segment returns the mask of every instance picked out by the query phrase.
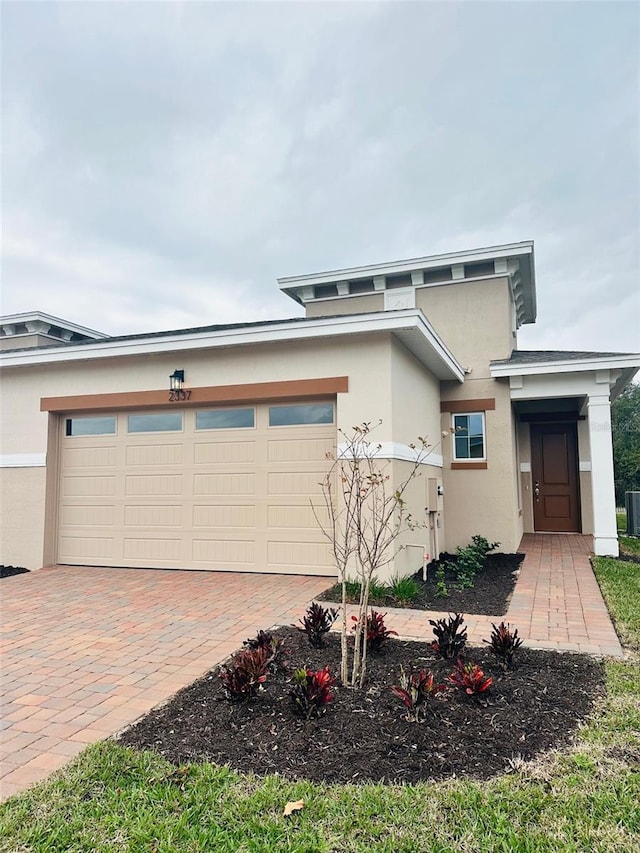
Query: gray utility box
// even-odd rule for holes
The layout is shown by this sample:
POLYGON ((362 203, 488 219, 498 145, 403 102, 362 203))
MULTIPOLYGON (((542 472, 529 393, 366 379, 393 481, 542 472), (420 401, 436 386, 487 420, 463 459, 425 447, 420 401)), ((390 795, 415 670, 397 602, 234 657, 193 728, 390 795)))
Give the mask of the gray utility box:
POLYGON ((627 534, 636 536, 640 536, 640 491, 631 491, 625 493, 625 501, 627 524, 627 534))

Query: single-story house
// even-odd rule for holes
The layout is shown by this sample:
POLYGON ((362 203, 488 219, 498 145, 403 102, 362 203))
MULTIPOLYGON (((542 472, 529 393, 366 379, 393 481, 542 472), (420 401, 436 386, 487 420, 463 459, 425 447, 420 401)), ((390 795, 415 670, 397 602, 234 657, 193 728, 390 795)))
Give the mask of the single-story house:
POLYGON ((433 446, 409 492, 409 510, 425 524, 412 532, 399 556, 388 573, 406 574, 422 564, 421 550, 431 555, 463 545, 477 532, 513 552, 526 531, 592 533, 595 554, 618 553, 613 476, 610 403, 640 369, 640 354, 517 350, 518 328, 537 319, 533 242, 520 243, 279 279, 280 289, 304 308, 305 317, 112 337, 39 312, 1 318, 2 433, 1 563, 32 567, 62 564, 335 575, 329 545, 319 531, 311 506, 340 434, 365 421, 382 422, 374 437, 395 481, 401 481, 413 459, 416 437, 427 436, 433 446))

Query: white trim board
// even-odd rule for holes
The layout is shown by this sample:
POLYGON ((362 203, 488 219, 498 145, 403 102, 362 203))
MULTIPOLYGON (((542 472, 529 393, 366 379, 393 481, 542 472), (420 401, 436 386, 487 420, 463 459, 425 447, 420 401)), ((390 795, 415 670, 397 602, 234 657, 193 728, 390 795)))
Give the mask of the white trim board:
POLYGON ((394 334, 438 379, 464 381, 464 370, 419 309, 408 309, 398 311, 305 320, 301 322, 284 321, 266 326, 242 326, 232 329, 183 332, 170 332, 154 337, 110 339, 77 345, 53 346, 27 351, 9 351, 0 355, 0 367, 13 367, 104 358, 178 352, 185 352, 193 350, 265 343, 320 339, 378 332, 394 334))
POLYGON ((0 468, 15 468, 42 467, 46 467, 46 453, 16 453, 14 454, 0 454, 0 468))
POLYGON ((608 369, 638 369, 640 365, 640 354, 635 353, 616 356, 595 356, 582 359, 570 359, 540 362, 509 364, 495 364, 489 366, 492 378, 501 378, 523 376, 532 376, 562 373, 578 373, 586 371, 608 369))
MULTIPOLYGON (((584 473, 585 472, 591 472, 592 469, 590 461, 579 461, 579 471, 584 473)), ((520 473, 531 473, 531 462, 520 462, 520 473)))
POLYGON ((28 322, 40 322, 66 330, 81 334, 93 338, 103 338, 108 336, 106 334, 46 313, 44 312, 36 311, 34 312, 28 312, 16 313, 0 317, 0 325, 8 325, 25 324, 28 322))
POLYGON ((493 260, 497 258, 508 258, 518 256, 533 255, 533 241, 523 241, 516 243, 506 244, 465 251, 440 254, 409 259, 324 271, 317 273, 280 277, 277 280, 281 290, 293 284, 304 284, 311 285, 331 283, 343 280, 353 280, 374 275, 390 275, 408 272, 418 269, 428 269, 454 263, 462 264, 493 260))
MULTIPOLYGON (((358 454, 357 458, 369 458, 413 462, 419 461, 420 465, 428 465, 443 468, 443 458, 441 454, 418 448, 412 448, 408 445, 401 443, 390 441, 377 442, 371 441, 366 446, 367 453, 358 454)), ((347 457, 348 446, 344 441, 337 445, 338 457, 347 457)))

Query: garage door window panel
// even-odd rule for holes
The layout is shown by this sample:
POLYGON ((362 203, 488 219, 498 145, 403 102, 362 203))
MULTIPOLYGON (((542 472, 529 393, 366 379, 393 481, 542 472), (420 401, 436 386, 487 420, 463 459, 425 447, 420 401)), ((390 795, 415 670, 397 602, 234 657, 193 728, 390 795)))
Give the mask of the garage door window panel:
POLYGON ((109 416, 105 417, 94 417, 66 418, 65 435, 68 437, 79 436, 102 435, 112 435, 116 434, 116 420, 115 416, 109 416))
POLYGON ((334 407, 332 402, 326 403, 302 404, 275 406, 269 407, 269 427, 304 425, 332 424, 334 420, 334 407))
POLYGON ((221 409, 196 412, 196 430, 236 429, 251 428, 255 428, 255 410, 252 408, 242 408, 240 409, 221 409))
POLYGON ((128 415, 128 433, 177 432, 182 431, 183 423, 183 417, 181 412, 164 412, 160 413, 133 415, 128 415))

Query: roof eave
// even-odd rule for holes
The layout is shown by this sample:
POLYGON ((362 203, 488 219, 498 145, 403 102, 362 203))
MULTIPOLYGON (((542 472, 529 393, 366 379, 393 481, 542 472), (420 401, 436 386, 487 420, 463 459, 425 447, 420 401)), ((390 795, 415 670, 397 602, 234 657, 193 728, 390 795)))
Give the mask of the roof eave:
POLYGON ((0 353, 0 367, 6 368, 86 361, 96 359, 148 355, 285 341, 309 340, 348 335, 382 332, 393 334, 439 379, 465 381, 463 369, 418 308, 402 311, 349 315, 341 317, 314 318, 300 322, 285 321, 276 324, 183 334, 175 333, 148 338, 105 340, 79 345, 69 344, 59 347, 54 346, 28 351, 16 350, 0 353))
MULTIPOLYGON (((359 280, 425 271, 445 266, 463 266, 477 262, 500 260, 504 262, 500 273, 508 276, 516 309, 518 326, 536 322, 536 302, 533 240, 521 242, 401 260, 277 278, 280 290, 301 305, 316 301, 314 287, 347 282, 347 291, 334 299, 357 295, 350 293, 348 284, 359 280)), ((454 284, 468 279, 454 279, 438 282, 438 285, 454 284)), ((384 292, 384 287, 373 292, 384 292)), ((425 285, 415 284, 420 287, 425 285)))
POLYGON ((291 285, 311 285, 331 283, 341 279, 369 278, 373 275, 390 275, 402 273, 421 267, 427 268, 452 263, 471 263, 496 258, 533 254, 533 241, 523 241, 518 243, 506 244, 482 248, 427 256, 325 271, 315 273, 277 278, 280 288, 289 294, 291 285))
POLYGON ((631 370, 633 376, 640 367, 640 354, 628 354, 614 357, 606 356, 601 358, 593 357, 582 359, 570 359, 542 362, 523 362, 514 364, 504 363, 494 363, 489 366, 492 378, 507 378, 513 376, 538 375, 553 373, 561 373, 582 372, 591 370, 614 369, 631 370))
POLYGON ((108 337, 105 333, 92 329, 40 311, 31 311, 0 316, 0 323, 8 325, 13 324, 20 324, 32 321, 39 321, 46 322, 53 326, 92 338, 97 339, 103 339, 108 337))

